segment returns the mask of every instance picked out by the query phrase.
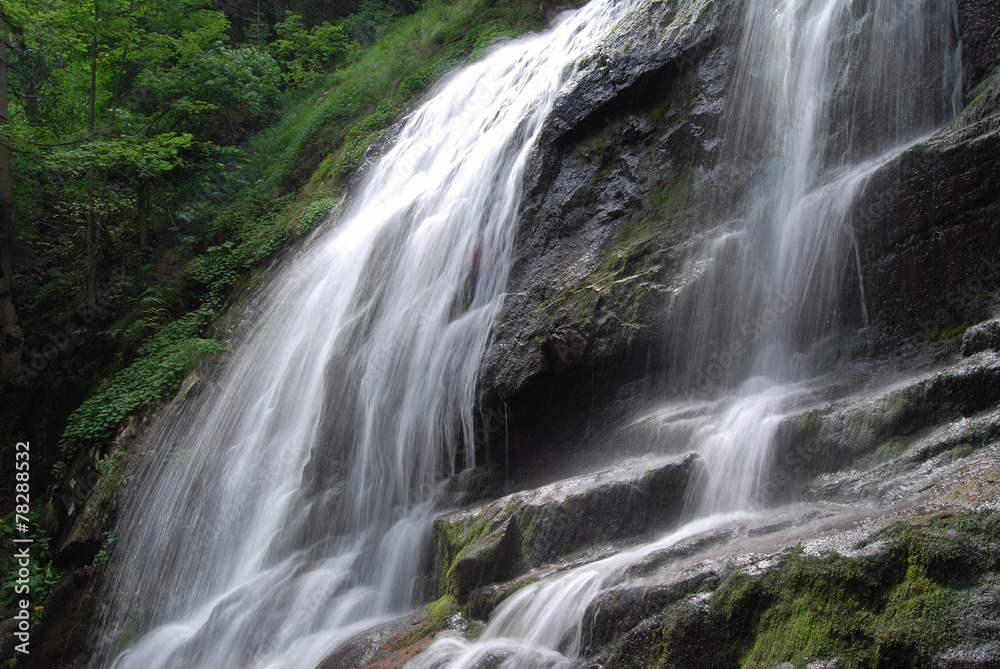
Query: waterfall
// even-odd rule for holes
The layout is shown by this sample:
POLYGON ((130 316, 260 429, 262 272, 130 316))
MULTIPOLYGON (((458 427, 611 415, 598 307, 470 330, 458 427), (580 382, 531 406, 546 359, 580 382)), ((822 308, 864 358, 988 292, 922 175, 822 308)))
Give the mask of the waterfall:
POLYGON ((863 289, 854 234, 855 201, 874 171, 956 115, 961 103, 961 71, 955 2, 930 0, 753 0, 745 3, 715 169, 752 173, 736 222, 725 225, 690 255, 688 273, 692 278, 670 308, 668 330, 673 396, 683 397, 661 411, 668 429, 672 416, 681 416, 688 427, 695 415, 700 423, 686 445, 705 457, 710 475, 700 499, 701 517, 657 541, 525 586, 501 604, 476 642, 450 637, 439 640, 409 665, 424 669, 501 667, 505 669, 578 666, 585 612, 596 597, 622 580, 627 566, 682 539, 754 512, 764 500, 762 493, 770 446, 783 414, 794 401, 808 393, 816 376, 829 368, 823 352, 837 332, 865 324, 863 289))
POLYGON ((456 462, 474 463, 472 415, 476 378, 493 319, 503 299, 525 169, 545 117, 577 65, 629 10, 629 2, 596 0, 583 9, 562 16, 548 32, 511 42, 448 78, 408 120, 393 147, 373 166, 344 219, 274 277, 261 298, 260 310, 223 371, 200 392, 196 406, 175 418, 143 457, 146 467, 129 493, 115 531, 119 535, 107 584, 94 667, 302 668, 316 666, 335 646, 358 631, 412 609, 421 602, 423 565, 435 500, 456 462))
POLYGON ((674 373, 689 389, 718 391, 757 373, 783 380, 803 378, 816 368, 816 346, 843 326, 864 324, 863 286, 859 278, 854 235, 853 204, 871 172, 955 116, 961 107, 961 76, 955 3, 920 0, 794 0, 747 2, 719 145, 718 167, 751 174, 752 185, 734 225, 710 241, 692 260, 700 274, 694 286, 679 297, 670 318, 674 373))

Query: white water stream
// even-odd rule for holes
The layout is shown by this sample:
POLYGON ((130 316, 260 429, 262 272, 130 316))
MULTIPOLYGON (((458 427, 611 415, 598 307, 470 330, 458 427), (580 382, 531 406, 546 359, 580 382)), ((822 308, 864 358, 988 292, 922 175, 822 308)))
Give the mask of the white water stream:
MULTIPOLYGON (((594 0, 544 33, 512 42, 451 77, 409 121, 393 148, 374 166, 344 221, 277 276, 264 297, 264 308, 219 379, 165 432, 121 519, 96 667, 314 668, 343 639, 419 605, 433 504, 456 461, 473 462, 472 412, 478 367, 505 287, 524 170, 545 117, 581 57, 589 53, 629 10, 629 3, 594 0)), ((816 371, 814 347, 846 321, 863 320, 863 314, 844 317, 842 288, 855 272, 851 209, 870 172, 956 113, 960 75, 953 3, 934 0, 750 0, 740 36, 719 163, 752 166, 760 172, 740 220, 690 260, 701 273, 675 303, 670 316, 675 384, 701 390, 707 410, 688 447, 704 455, 712 475, 700 502, 704 517, 651 544, 534 584, 502 603, 477 641, 443 638, 413 663, 421 667, 473 667, 500 657, 508 668, 570 665, 581 655, 581 623, 588 603, 643 555, 726 521, 759 503, 770 444, 782 413, 816 371)))
POLYGON ((629 3, 600 0, 562 18, 546 33, 514 41, 450 77, 410 119, 392 149, 373 167, 346 220, 283 271, 267 290, 262 311, 217 382, 199 396, 197 408, 169 426, 122 514, 95 667, 138 668, 312 668, 350 634, 418 606, 433 504, 457 457, 473 462, 472 410, 479 363, 505 286, 524 171, 543 121, 582 56, 590 52, 628 10, 629 3))

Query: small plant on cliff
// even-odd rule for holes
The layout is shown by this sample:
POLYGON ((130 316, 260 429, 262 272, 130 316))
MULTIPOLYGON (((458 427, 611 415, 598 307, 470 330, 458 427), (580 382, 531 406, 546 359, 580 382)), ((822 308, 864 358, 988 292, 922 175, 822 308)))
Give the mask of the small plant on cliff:
POLYGON ((108 560, 113 547, 117 539, 116 534, 112 531, 107 531, 103 533, 104 540, 101 548, 94 556, 92 564, 95 567, 105 564, 108 560))

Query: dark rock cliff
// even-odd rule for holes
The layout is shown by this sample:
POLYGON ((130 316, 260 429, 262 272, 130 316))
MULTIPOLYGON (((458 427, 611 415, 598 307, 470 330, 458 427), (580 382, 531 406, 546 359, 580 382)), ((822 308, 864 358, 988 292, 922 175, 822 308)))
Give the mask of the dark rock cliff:
MULTIPOLYGON (((720 130, 735 39, 743 4, 735 0, 708 2, 648 3, 634 13, 587 63, 548 121, 527 186, 508 294, 488 350, 481 383, 483 415, 507 412, 504 454, 535 452, 539 443, 578 440, 594 428, 589 419, 596 408, 613 406, 637 379, 648 380, 662 371, 667 352, 662 336, 671 297, 684 285, 683 261, 700 234, 727 221, 758 166, 712 168, 720 147, 720 130)), ((1000 75, 997 71, 998 9, 984 0, 965 0, 958 4, 967 107, 951 124, 881 168, 857 203, 855 224, 870 342, 884 353, 898 352, 989 317, 1000 280, 1000 204, 996 184, 1000 182, 1000 75)), ((491 443, 482 455, 492 460, 500 459, 499 444, 491 443)), ((844 299, 857 300, 858 288, 844 299)))
POLYGON ((546 126, 527 185, 508 294, 484 367, 483 384, 493 401, 507 399, 555 375, 624 358, 642 361, 650 353, 666 303, 668 287, 693 233, 708 219, 707 212, 696 211, 691 191, 715 147, 714 134, 723 107, 725 80, 733 46, 722 37, 730 30, 739 6, 733 1, 647 4, 623 23, 603 49, 588 60, 569 91, 558 102, 546 126))

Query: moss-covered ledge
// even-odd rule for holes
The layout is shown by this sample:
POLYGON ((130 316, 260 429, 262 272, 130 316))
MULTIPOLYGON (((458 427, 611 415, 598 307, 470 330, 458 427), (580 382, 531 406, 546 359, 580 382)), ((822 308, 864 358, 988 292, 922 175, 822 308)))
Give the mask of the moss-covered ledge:
POLYGON ((845 669, 876 667, 992 667, 1000 660, 999 624, 995 615, 1000 598, 1000 515, 994 510, 972 512, 941 512, 895 522, 845 551, 818 552, 803 544, 748 567, 730 563, 718 576, 711 590, 681 597, 631 629, 608 652, 604 667, 739 667, 759 669, 821 667, 845 669))
POLYGON ((453 596, 459 605, 465 605, 473 591, 487 584, 509 580, 534 568, 594 545, 631 537, 678 522, 684 514, 686 496, 690 486, 697 485, 704 474, 704 463, 697 454, 690 454, 657 461, 636 460, 598 473, 565 480, 533 490, 509 495, 491 503, 444 515, 435 521, 432 535, 437 593, 453 596))

